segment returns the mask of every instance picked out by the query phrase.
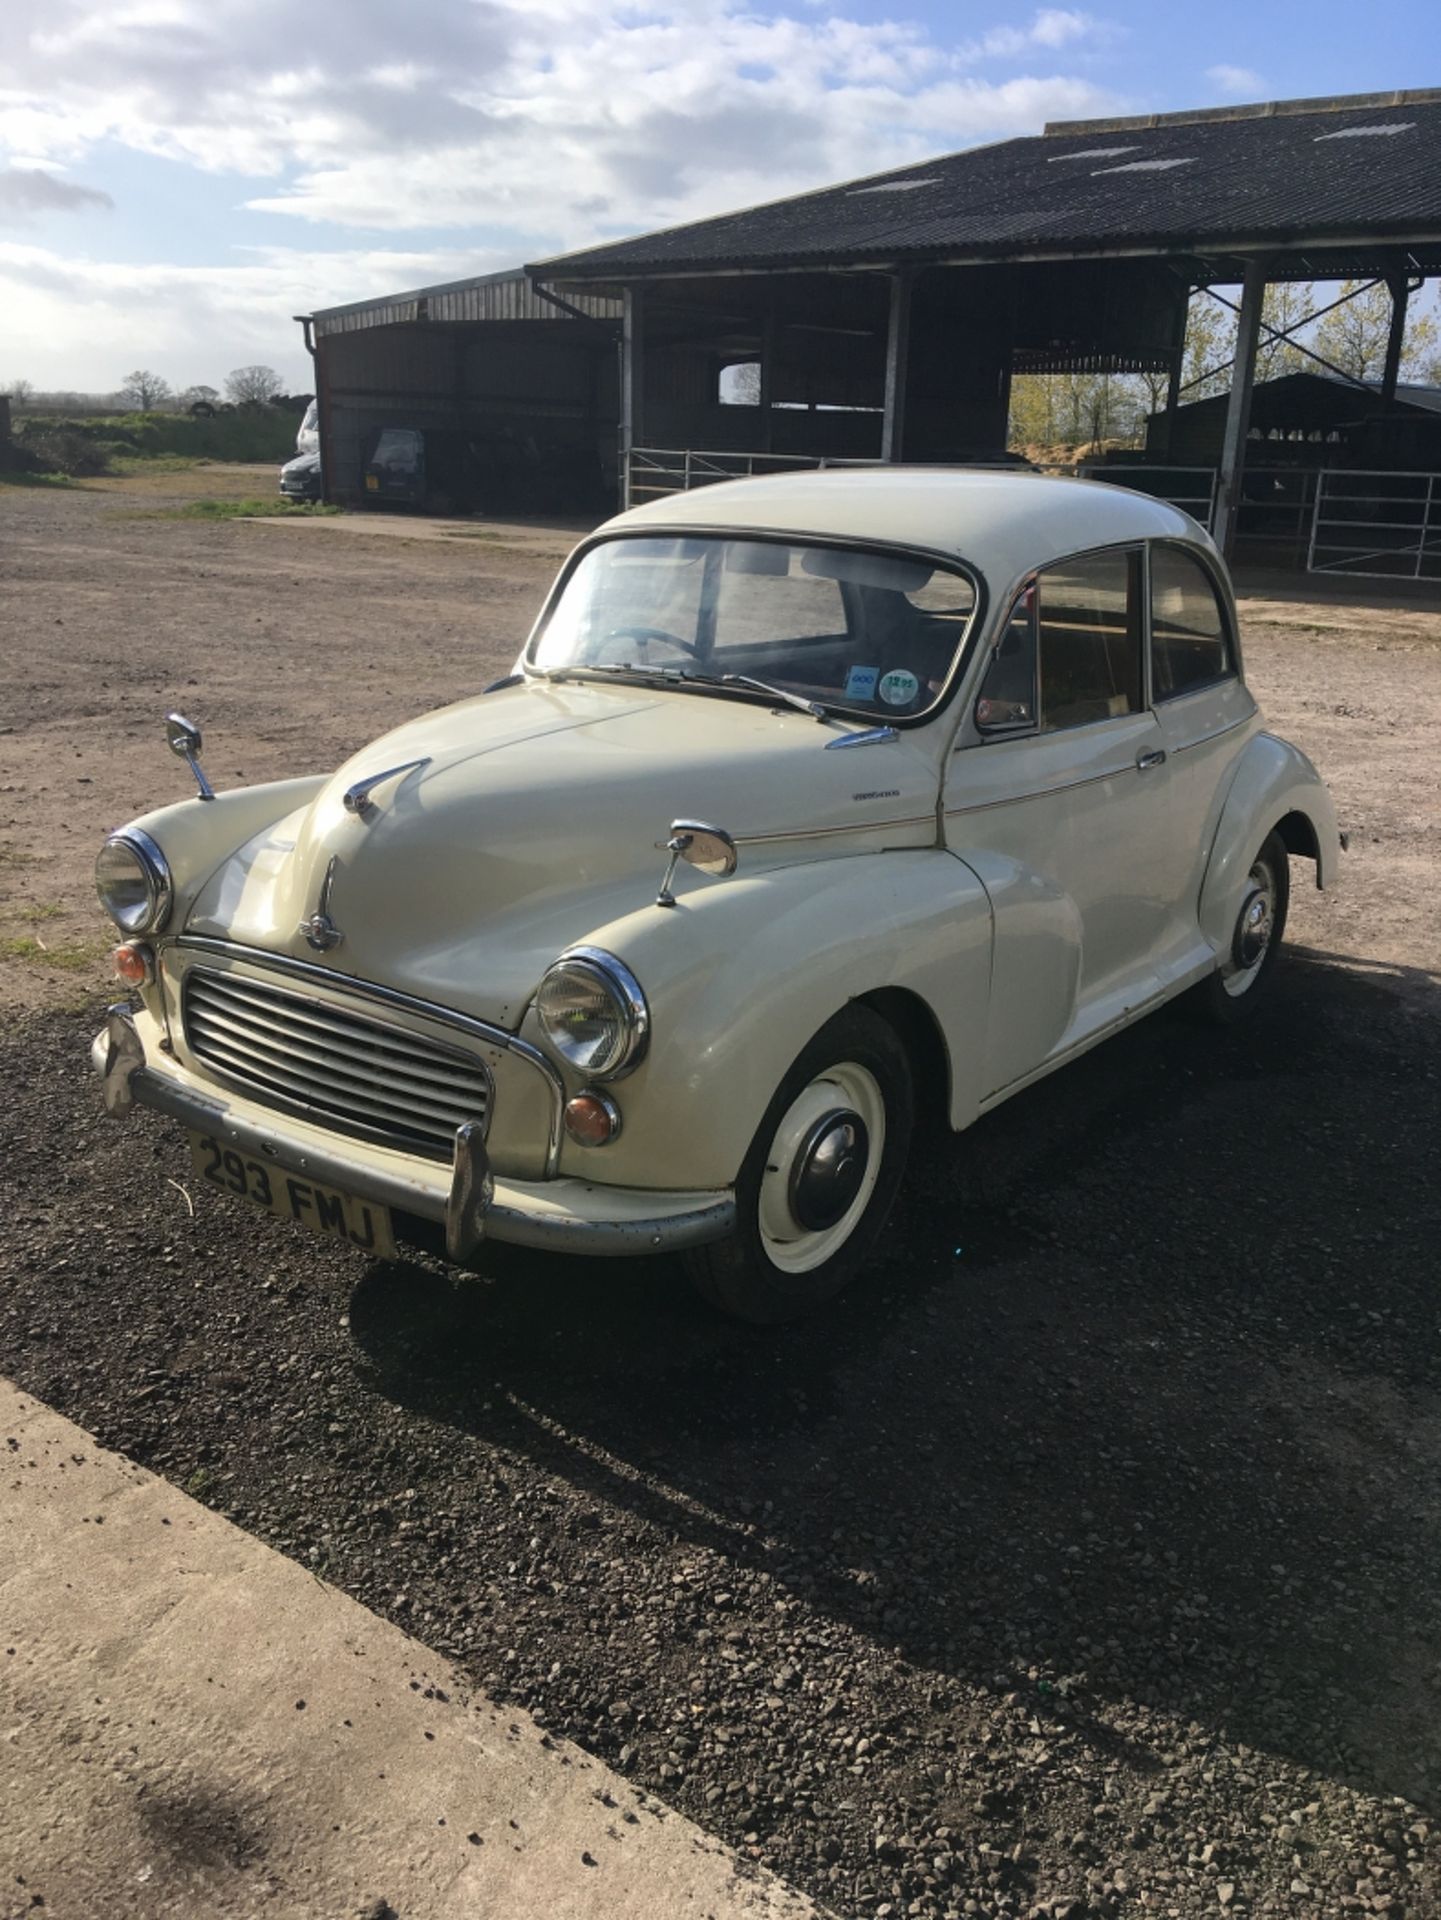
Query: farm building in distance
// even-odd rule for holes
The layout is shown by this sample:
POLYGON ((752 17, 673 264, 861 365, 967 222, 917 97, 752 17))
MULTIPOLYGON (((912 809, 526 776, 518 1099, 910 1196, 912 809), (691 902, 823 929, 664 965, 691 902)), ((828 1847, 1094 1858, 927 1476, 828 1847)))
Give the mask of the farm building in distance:
MULTIPOLYGON (((1441 89, 1072 123, 773 203, 463 282, 320 311, 303 319, 315 360, 327 497, 352 504, 386 497, 389 452, 424 442, 431 465, 430 505, 482 511, 586 511, 755 471, 847 461, 971 461, 1004 458, 1011 380, 1021 373, 1146 372, 1167 377, 1167 404, 1151 424, 1144 459, 1106 466, 1106 476, 1172 498, 1208 523, 1226 550, 1256 533, 1255 502, 1276 496, 1257 465, 1296 465, 1290 445, 1250 434, 1264 290, 1270 282, 1350 280, 1389 289, 1392 325, 1381 381, 1348 390, 1325 463, 1303 487, 1286 486, 1284 553, 1318 566, 1366 569, 1379 543, 1358 524, 1390 525, 1381 571, 1405 571, 1441 545, 1441 493, 1416 475, 1440 466, 1429 411, 1398 379, 1408 301, 1441 266, 1441 89), (1238 337, 1227 396, 1185 407, 1181 370, 1188 301, 1196 289, 1240 287, 1238 337), (1356 467, 1381 470, 1362 487, 1356 467)), ((1309 387, 1320 419, 1340 382, 1309 387)))
MULTIPOLYGON (((1317 468, 1333 463, 1340 452, 1351 466, 1441 469, 1441 387, 1398 383, 1388 402, 1379 382, 1356 382, 1321 372, 1295 371, 1255 384, 1248 435, 1252 459, 1262 454, 1267 462, 1317 468)), ((1222 452, 1228 395, 1223 393, 1181 404, 1169 420, 1165 412, 1151 415, 1147 424, 1146 453, 1196 465, 1216 465, 1222 452)))
POLYGON ((569 302, 537 289, 520 269, 315 312, 300 318, 314 359, 326 497, 353 506, 367 500, 367 467, 384 467, 387 445, 418 439, 423 462, 414 503, 456 510, 530 512, 598 510, 616 498, 619 300, 591 292, 569 302))
POLYGON ((1234 373, 1207 510, 1218 538, 1230 547, 1240 503, 1264 287, 1272 281, 1382 280, 1391 291, 1393 322, 1380 399, 1392 411, 1408 299, 1441 265, 1441 89, 1052 125, 1040 136, 996 143, 751 209, 535 263, 532 279, 571 300, 602 292, 624 306, 622 433, 626 497, 638 499, 737 472, 842 459, 936 461, 995 456, 1004 448, 1010 383, 1017 372, 1166 372, 1170 391, 1154 457, 1170 464, 1188 298, 1197 287, 1242 287, 1234 373))

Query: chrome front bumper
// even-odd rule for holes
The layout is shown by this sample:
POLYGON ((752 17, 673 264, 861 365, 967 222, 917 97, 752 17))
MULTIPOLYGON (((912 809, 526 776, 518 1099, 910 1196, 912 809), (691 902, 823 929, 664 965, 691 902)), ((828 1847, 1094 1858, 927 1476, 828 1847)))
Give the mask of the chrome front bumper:
POLYGON ((105 1026, 91 1047, 92 1066, 100 1077, 106 1109, 115 1118, 126 1118, 137 1102, 226 1141, 239 1151, 307 1173, 316 1181, 443 1226, 448 1258, 459 1266, 473 1265, 485 1239, 548 1251, 611 1257, 675 1251, 724 1238, 734 1224, 735 1200, 727 1190, 681 1192, 610 1187, 569 1177, 534 1183, 495 1180, 480 1127, 470 1122, 457 1129, 453 1166, 448 1170, 400 1154, 372 1152, 365 1160, 346 1152, 346 1141, 321 1127, 201 1089, 169 1061, 150 1064, 131 1008, 120 1005, 109 1008, 105 1026))

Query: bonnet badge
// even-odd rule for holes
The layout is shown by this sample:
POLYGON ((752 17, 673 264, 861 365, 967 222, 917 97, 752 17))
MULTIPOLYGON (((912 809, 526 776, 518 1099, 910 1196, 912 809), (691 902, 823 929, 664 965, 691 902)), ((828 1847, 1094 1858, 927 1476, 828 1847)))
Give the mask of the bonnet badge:
POLYGON ((344 935, 328 914, 334 880, 338 864, 338 856, 331 856, 322 881, 316 910, 309 918, 302 921, 298 930, 313 950, 324 953, 340 944, 344 935))

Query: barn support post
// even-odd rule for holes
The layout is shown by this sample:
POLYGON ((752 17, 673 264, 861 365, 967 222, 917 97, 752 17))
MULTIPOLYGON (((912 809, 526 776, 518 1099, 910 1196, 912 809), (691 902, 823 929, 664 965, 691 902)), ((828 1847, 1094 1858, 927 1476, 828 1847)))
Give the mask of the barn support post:
POLYGON ((1391 297, 1391 314, 1382 380, 1381 397, 1383 405, 1389 407, 1395 400, 1405 333, 1410 286, 1406 274, 1393 272, 1387 275, 1386 282, 1391 297))
POLYGON ((635 446, 644 445, 643 392, 644 352, 644 289, 627 285, 623 293, 621 360, 620 504, 623 509, 630 506, 632 457, 635 446))
POLYGON ((761 354, 759 370, 760 450, 768 453, 773 450, 773 392, 777 335, 777 326, 774 285, 767 289, 767 302, 762 324, 761 354))
POLYGON ((1159 424, 1156 451, 1164 458, 1169 458, 1172 452, 1174 427, 1183 379, 1185 342, 1190 312, 1190 289, 1183 287, 1179 296, 1167 371, 1167 383, 1163 415, 1159 424))
POLYGON ((902 267, 891 276, 887 334, 884 398, 881 441, 881 460, 893 464, 903 459, 903 435, 909 347, 913 270, 902 267))
POLYGON ((1224 556, 1232 557, 1246 453, 1263 299, 1267 281, 1268 261, 1257 256, 1246 263, 1233 371, 1224 431, 1213 534, 1224 556))

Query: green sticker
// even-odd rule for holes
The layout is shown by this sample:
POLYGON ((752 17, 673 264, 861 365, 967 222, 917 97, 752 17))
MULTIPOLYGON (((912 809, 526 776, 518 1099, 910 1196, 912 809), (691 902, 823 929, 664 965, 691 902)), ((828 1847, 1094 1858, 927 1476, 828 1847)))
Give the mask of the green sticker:
POLYGON ((897 707, 906 705, 914 700, 919 691, 920 683, 916 675, 905 669, 897 669, 888 672, 880 679, 878 692, 882 702, 897 707))

